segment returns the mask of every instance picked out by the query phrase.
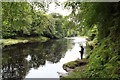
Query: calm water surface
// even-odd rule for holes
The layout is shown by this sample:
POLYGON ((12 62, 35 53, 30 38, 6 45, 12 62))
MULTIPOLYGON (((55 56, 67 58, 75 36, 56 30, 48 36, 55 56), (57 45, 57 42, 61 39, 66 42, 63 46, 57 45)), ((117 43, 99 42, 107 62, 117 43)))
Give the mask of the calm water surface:
MULTIPOLYGON (((86 41, 85 38, 77 37, 72 37, 70 38, 54 40, 50 40, 46 42, 42 43, 36 42, 34 43, 20 44, 9 46, 3 47, 2 62, 2 77, 5 78, 22 78, 20 79, 29 78, 59 78, 59 76, 57 72, 63 73, 67 73, 62 67, 64 63, 66 63, 75 60, 79 58, 80 60, 80 54, 79 52, 81 48, 80 49, 80 45, 83 45, 85 49, 86 45, 86 41)), ((85 54, 82 56, 84 57, 87 55, 85 54)))

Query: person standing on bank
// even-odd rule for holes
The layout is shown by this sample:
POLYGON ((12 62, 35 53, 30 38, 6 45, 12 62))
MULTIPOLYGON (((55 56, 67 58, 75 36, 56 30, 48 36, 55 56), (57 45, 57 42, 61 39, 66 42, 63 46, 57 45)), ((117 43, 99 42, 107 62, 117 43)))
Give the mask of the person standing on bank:
POLYGON ((83 58, 84 50, 83 46, 79 46, 81 47, 81 51, 79 51, 81 55, 81 60, 83 58))

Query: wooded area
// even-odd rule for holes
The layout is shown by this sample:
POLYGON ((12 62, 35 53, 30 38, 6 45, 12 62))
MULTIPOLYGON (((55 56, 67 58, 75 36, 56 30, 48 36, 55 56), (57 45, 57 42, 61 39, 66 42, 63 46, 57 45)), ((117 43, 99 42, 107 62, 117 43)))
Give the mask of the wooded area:
POLYGON ((61 38, 67 36, 71 36, 76 35, 76 31, 73 28, 73 27, 75 24, 71 21, 67 20, 68 17, 64 17, 58 13, 52 13, 48 15, 42 10, 35 10, 36 5, 40 5, 38 7, 41 9, 43 9, 43 5, 40 3, 34 3, 36 2, 29 4, 31 3, 25 2, 18 2, 20 3, 12 2, 4 2, 6 3, 2 3, 2 10, 3 14, 2 12, 3 22, 2 20, 3 25, 2 30, 3 30, 2 32, 3 38, 8 38, 25 37, 36 37, 43 36, 51 38, 61 38))

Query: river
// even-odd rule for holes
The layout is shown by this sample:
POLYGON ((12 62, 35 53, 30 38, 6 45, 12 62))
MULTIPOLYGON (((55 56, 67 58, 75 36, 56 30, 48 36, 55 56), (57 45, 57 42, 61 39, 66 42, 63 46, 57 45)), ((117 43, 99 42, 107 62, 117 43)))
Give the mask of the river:
MULTIPOLYGON (((82 45, 85 49, 86 45, 86 39, 81 37, 71 37, 69 38, 59 39, 53 40, 49 40, 45 42, 42 43, 38 42, 22 44, 19 44, 8 46, 3 47, 2 56, 2 77, 5 78, 18 78, 22 79, 27 78, 59 78, 58 72, 63 73, 68 73, 64 70, 63 69, 63 64, 68 62, 73 61, 77 59, 80 59, 80 55, 79 51, 81 50, 80 45, 82 45)), ((86 55, 86 51, 84 49, 84 53, 83 57, 87 56, 86 55)))

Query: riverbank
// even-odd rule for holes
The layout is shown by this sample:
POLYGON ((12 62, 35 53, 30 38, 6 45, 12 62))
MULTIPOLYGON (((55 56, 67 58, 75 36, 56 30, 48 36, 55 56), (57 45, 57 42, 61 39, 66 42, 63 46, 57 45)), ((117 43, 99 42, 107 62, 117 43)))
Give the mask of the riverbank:
POLYGON ((34 42, 38 41, 43 42, 47 41, 49 38, 43 37, 34 37, 26 38, 21 37, 14 39, 8 38, 10 39, 0 39, 0 44, 5 45, 10 45, 14 44, 23 43, 34 42))
MULTIPOLYGON (((67 64, 68 69, 70 67, 74 68, 75 70, 74 69, 72 73, 71 71, 69 75, 62 78, 60 79, 63 80, 68 80, 68 79, 72 80, 74 78, 77 80, 81 79, 80 78, 84 79, 83 78, 87 79, 85 78, 95 78, 104 79, 102 78, 107 79, 114 79, 118 80, 119 78, 120 70, 119 65, 120 67, 120 57, 118 56, 119 54, 117 53, 120 53, 116 51, 115 52, 117 41, 115 45, 115 42, 111 41, 111 38, 107 37, 106 39, 101 41, 102 42, 96 43, 93 41, 88 42, 88 44, 90 48, 85 51, 88 52, 88 56, 85 58, 90 62, 88 63, 87 63, 85 67, 81 68, 83 66, 79 66, 79 68, 76 67, 78 66, 73 66, 78 64, 74 63, 77 61, 73 61, 68 63, 67 64)), ((79 63, 82 61, 77 62, 79 63)), ((116 48, 119 49, 119 47, 116 48)), ((64 65, 66 65, 65 63, 64 65)))

